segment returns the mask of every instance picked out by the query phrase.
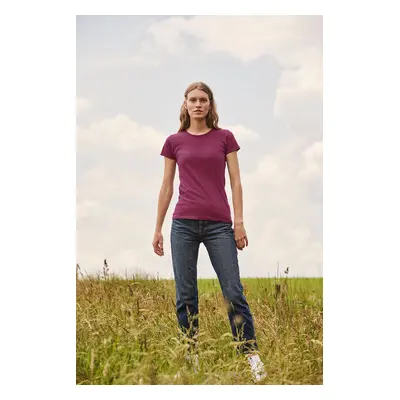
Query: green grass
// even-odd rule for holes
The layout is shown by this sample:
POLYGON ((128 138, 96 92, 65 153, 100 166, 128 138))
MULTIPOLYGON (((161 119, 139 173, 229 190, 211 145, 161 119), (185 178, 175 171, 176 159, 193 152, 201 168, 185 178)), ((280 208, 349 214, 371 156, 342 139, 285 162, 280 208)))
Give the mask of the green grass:
MULTIPOLYGON (((177 320, 175 313, 175 282, 170 280, 142 279, 138 277, 130 280, 109 277, 105 279, 87 277, 77 281, 76 327, 76 384, 253 384, 245 358, 236 354, 226 310, 218 281, 214 279, 199 279, 199 358, 201 370, 195 375, 183 359, 188 344, 178 340, 177 320)), ((260 355, 264 362, 269 375, 261 384, 322 384, 323 377, 322 366, 323 351, 322 346, 322 278, 242 278, 242 284, 253 315, 260 355), (279 294, 276 285, 281 285, 279 294)))

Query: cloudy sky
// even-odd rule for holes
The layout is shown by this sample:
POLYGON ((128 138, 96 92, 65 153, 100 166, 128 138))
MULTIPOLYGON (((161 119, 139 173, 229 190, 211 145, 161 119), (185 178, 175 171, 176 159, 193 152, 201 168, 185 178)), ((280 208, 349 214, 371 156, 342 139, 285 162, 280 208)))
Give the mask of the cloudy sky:
MULTIPOLYGON (((239 253, 241 277, 276 276, 278 261, 280 273, 289 265, 291 276, 322 276, 322 16, 78 16, 77 24, 77 261, 87 273, 101 272, 103 259, 107 258, 110 271, 121 275, 142 272, 163 277, 173 277, 169 239, 172 214, 178 195, 179 176, 176 172, 174 195, 163 226, 165 257, 159 257, 153 253, 152 242, 156 219, 158 195, 162 180, 164 164, 160 151, 166 138, 178 130, 180 108, 186 87, 194 81, 204 81, 213 89, 221 126, 233 132, 241 148, 238 154, 242 177, 245 227, 249 238, 249 246, 239 253)), ((198 277, 216 277, 203 243, 199 248, 198 277)), ((226 171, 226 190, 234 217, 228 171, 226 171)))

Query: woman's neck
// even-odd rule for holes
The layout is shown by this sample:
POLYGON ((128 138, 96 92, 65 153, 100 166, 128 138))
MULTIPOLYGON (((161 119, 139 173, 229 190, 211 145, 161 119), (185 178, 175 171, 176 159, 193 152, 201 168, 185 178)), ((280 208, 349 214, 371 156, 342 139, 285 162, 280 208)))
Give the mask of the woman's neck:
POLYGON ((210 129, 207 125, 206 121, 205 119, 200 121, 192 120, 190 121, 190 125, 188 129, 187 130, 193 133, 203 133, 210 130, 210 129))

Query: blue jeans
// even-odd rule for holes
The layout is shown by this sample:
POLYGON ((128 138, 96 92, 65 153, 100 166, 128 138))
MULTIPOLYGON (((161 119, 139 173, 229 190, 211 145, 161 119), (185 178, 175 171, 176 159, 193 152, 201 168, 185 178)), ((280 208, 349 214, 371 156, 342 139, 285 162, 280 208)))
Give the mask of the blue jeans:
POLYGON ((204 243, 219 281, 227 308, 228 316, 234 340, 242 342, 237 348, 238 353, 247 353, 258 349, 252 315, 244 293, 240 278, 236 244, 234 236, 234 231, 231 223, 215 221, 187 219, 173 219, 171 229, 171 244, 173 268, 176 286, 176 312, 180 329, 186 335, 196 341, 199 324, 198 319, 198 310, 197 263, 200 243, 204 243))

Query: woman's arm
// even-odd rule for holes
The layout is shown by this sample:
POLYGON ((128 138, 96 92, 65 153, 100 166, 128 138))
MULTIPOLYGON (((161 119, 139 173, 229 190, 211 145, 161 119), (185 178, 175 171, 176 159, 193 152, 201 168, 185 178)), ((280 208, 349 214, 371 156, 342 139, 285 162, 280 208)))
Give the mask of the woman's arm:
POLYGON ((232 196, 234 211, 234 233, 235 237, 236 245, 239 250, 243 250, 244 246, 248 246, 248 240, 246 231, 244 227, 243 214, 243 194, 240 176, 239 161, 238 163, 237 151, 233 151, 227 155, 227 161, 230 178, 230 182, 232 191, 232 196))
POLYGON ((164 174, 162 185, 159 193, 158 204, 158 208, 155 232, 161 232, 165 217, 173 195, 173 186, 176 168, 176 160, 171 159, 167 157, 163 157, 165 158, 164 174))
POLYGON ((234 212, 234 225, 244 224, 243 217, 243 194, 240 175, 240 171, 238 159, 237 155, 237 151, 233 151, 227 155, 227 163, 230 179, 230 183, 232 192, 232 196, 234 212))

